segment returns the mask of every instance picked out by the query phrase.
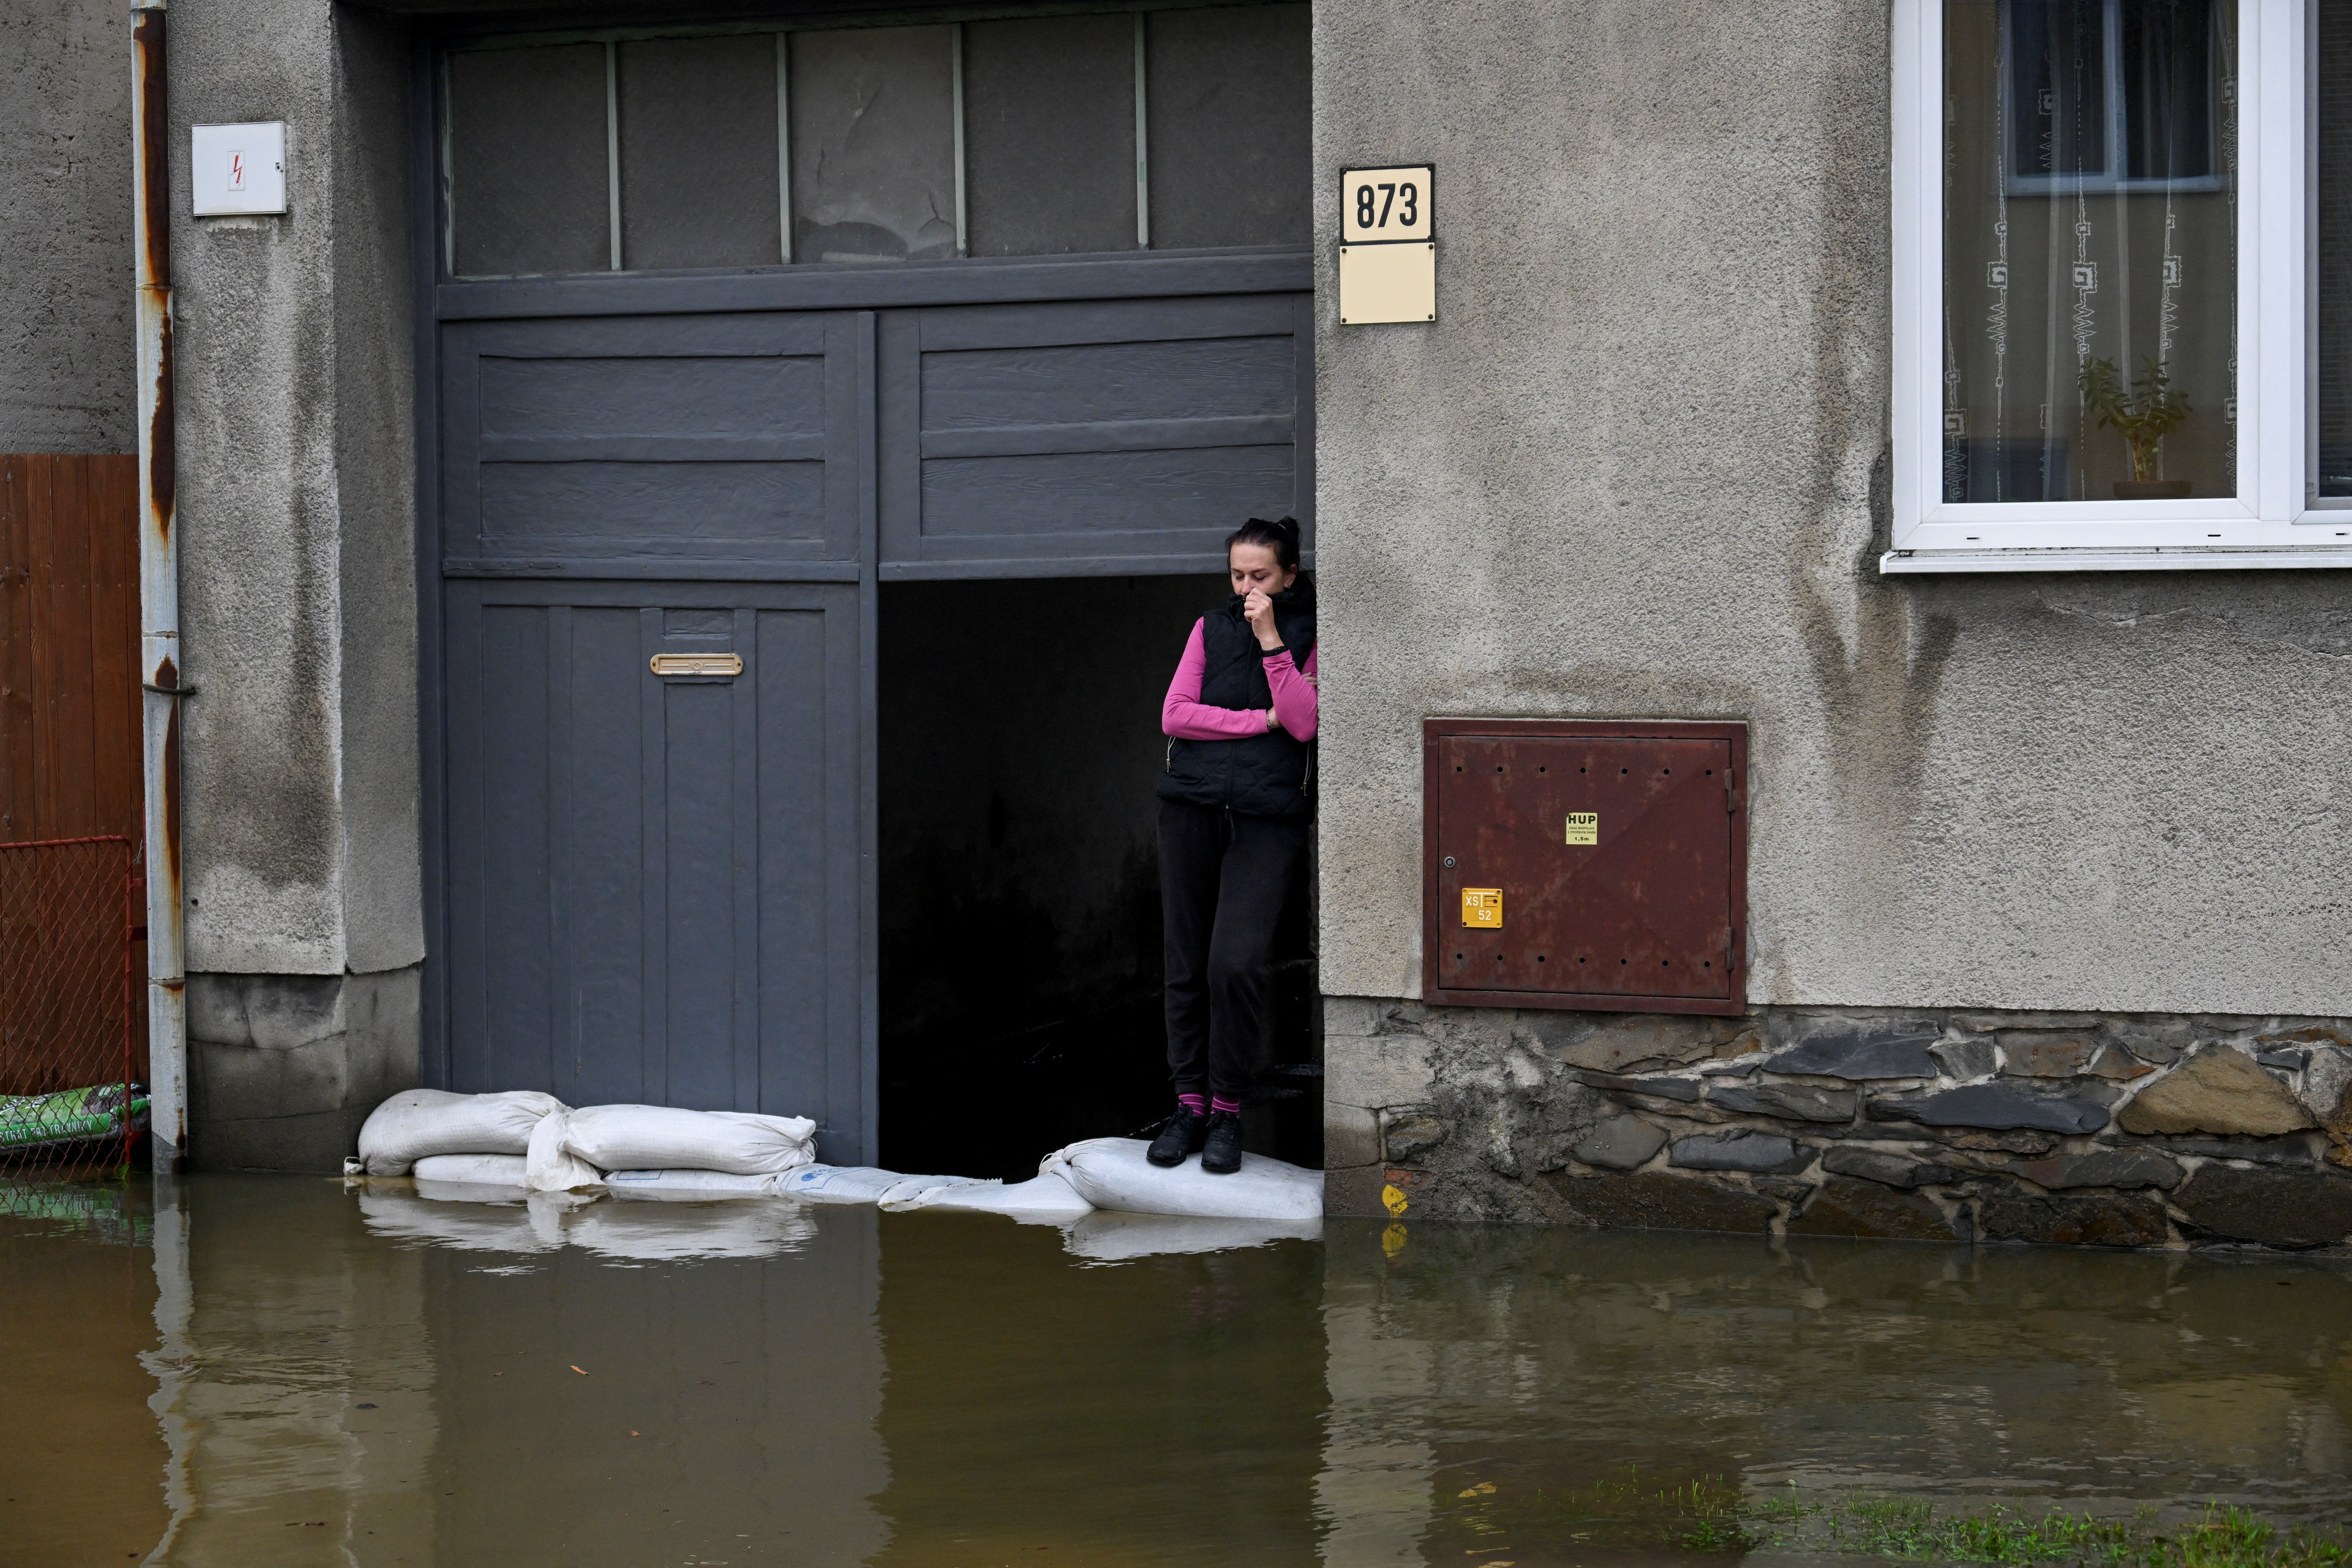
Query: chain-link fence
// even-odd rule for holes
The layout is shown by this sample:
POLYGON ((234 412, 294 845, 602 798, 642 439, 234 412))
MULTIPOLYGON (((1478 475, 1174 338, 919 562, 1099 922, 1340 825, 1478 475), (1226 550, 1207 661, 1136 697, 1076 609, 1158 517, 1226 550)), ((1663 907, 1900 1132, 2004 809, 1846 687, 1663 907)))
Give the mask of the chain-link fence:
POLYGON ((131 966, 132 942, 142 916, 133 894, 131 843, 120 836, 0 845, 0 1164, 17 1172, 128 1163, 132 1143, 148 1127, 148 1090, 137 1079, 133 1034, 138 988, 131 966))

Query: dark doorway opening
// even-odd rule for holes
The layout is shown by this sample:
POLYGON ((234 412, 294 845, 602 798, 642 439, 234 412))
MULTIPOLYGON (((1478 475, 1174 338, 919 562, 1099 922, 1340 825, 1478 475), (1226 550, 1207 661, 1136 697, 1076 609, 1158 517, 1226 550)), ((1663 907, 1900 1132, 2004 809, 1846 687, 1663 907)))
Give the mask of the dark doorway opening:
MULTIPOLYGON (((1214 577, 1183 576, 898 583, 881 588, 878 676, 881 1163, 894 1169, 1025 1179, 1044 1153, 1080 1138, 1133 1134, 1170 1109, 1160 1007, 1160 930, 1153 787, 1164 756, 1160 705, 1193 619, 1218 603, 1223 587, 1214 577)), ((1244 1101, 1249 1149, 1307 1165, 1320 1165, 1320 1034, 1311 945, 1310 875, 1292 893, 1276 953, 1256 1087, 1244 1101)))

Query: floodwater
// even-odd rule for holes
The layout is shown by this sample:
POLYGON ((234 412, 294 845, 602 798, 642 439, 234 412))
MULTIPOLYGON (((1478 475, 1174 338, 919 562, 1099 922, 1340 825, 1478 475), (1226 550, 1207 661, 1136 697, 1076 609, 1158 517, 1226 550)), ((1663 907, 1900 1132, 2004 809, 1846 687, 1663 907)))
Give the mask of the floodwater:
POLYGON ((1740 1555, 1691 1548, 1665 1500, 1696 1487, 1748 1499, 1856 1494, 2100 1510, 2239 1501, 2278 1520, 2333 1524, 2352 1515, 2352 1269, 2292 1257, 2215 1258, 1332 1221, 1319 1240, 1253 1237, 1100 1215, 1070 1232, 990 1216, 751 1205, 429 1203, 406 1184, 209 1175, 170 1186, 0 1186, 0 1554, 10 1568, 75 1564, 829 1565, 1455 1564, 1469 1568, 1729 1564, 1740 1555))

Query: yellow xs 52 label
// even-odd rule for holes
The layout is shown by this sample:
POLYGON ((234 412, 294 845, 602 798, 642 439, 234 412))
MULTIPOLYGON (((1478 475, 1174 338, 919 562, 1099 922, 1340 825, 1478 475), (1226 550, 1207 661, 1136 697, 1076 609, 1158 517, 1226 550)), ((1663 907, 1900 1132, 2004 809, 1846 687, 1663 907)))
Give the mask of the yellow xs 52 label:
POLYGON ((1566 816, 1565 843, 1570 846, 1598 846, 1598 814, 1593 812, 1571 812, 1566 816))
POLYGON ((1462 921, 1465 927, 1497 929, 1503 925, 1503 895, 1499 889, 1462 889, 1462 921))

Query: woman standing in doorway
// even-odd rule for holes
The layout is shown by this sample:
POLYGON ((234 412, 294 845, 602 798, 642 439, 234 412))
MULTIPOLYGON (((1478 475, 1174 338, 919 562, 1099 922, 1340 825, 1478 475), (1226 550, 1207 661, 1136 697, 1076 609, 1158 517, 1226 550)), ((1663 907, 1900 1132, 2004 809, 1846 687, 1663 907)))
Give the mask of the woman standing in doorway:
POLYGON ((1226 540, 1232 595, 1226 605, 1195 623, 1162 706, 1168 764, 1160 780, 1159 849, 1164 919, 1164 988, 1169 1060, 1179 1106, 1151 1141, 1148 1157, 1156 1165, 1174 1167, 1197 1150, 1204 1171, 1229 1174, 1240 1168, 1240 1101, 1256 1044, 1276 922, 1303 860, 1312 805, 1308 745, 1318 731, 1313 583, 1299 574, 1299 526, 1287 519, 1249 521, 1226 540))

